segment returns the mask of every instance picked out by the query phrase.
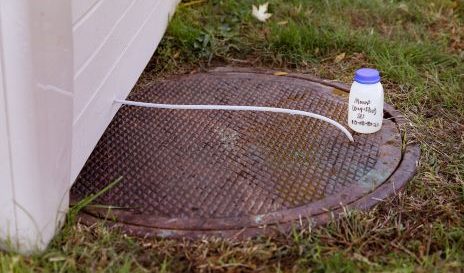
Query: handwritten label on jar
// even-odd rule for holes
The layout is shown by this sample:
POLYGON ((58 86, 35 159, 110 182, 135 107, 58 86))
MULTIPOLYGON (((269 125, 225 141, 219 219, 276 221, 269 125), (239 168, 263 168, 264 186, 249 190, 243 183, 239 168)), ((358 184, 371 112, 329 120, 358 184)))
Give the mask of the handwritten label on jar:
POLYGON ((366 117, 366 115, 370 116, 374 116, 378 113, 377 108, 372 105, 371 100, 360 100, 359 98, 355 98, 352 105, 351 104, 351 109, 355 114, 356 112, 356 119, 352 119, 351 122, 354 125, 359 125, 373 127, 378 127, 381 125, 377 122, 365 121, 366 117))

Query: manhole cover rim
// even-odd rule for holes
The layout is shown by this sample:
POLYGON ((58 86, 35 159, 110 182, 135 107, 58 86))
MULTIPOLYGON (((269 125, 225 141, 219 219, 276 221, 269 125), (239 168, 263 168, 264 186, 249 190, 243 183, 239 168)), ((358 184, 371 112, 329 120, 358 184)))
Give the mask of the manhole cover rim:
POLYGON ((177 218, 154 216, 143 214, 143 216, 122 210, 115 209, 109 212, 107 209, 86 209, 87 212, 98 217, 111 217, 122 223, 150 227, 154 228, 183 230, 186 229, 205 230, 218 229, 237 229, 245 226, 250 227, 254 227, 285 222, 303 217, 309 217, 329 211, 348 204, 373 191, 388 179, 394 172, 400 162, 400 157, 401 148, 394 145, 402 142, 396 132, 397 129, 395 124, 392 122, 384 124, 382 132, 382 142, 380 145, 379 158, 374 168, 358 181, 357 185, 350 185, 345 188, 348 192, 343 192, 327 196, 319 200, 306 204, 292 208, 288 208, 259 215, 251 215, 235 217, 213 218, 203 218, 199 217, 191 218, 177 218), (374 183, 365 185, 361 183, 362 179, 374 183), (380 156, 392 153, 396 154, 391 156, 380 156))
MULTIPOLYGON (((239 229, 219 230, 171 229, 167 229, 117 222, 113 218, 104 217, 106 225, 111 228, 115 228, 131 235, 147 238, 151 237, 172 238, 201 239, 207 237, 226 238, 237 239, 239 240, 261 235, 270 235, 289 231, 295 227, 305 228, 309 226, 314 226, 324 224, 332 219, 340 217, 344 212, 345 209, 369 209, 385 199, 402 191, 408 181, 412 179, 416 173, 418 163, 420 156, 420 146, 417 144, 408 144, 404 150, 403 157, 398 167, 388 180, 381 185, 374 191, 353 202, 346 205, 345 207, 304 218, 296 219, 286 222, 269 225, 264 225, 256 227, 244 227, 239 229)), ((90 226, 103 219, 85 211, 80 213, 79 222, 90 226)))
MULTIPOLYGON (((250 227, 258 228, 263 225, 273 225, 287 222, 297 219, 297 217, 316 217, 320 218, 321 215, 327 214, 330 209, 335 210, 340 208, 340 205, 332 202, 330 206, 314 205, 317 203, 327 203, 325 198, 310 204, 283 211, 278 211, 256 216, 248 216, 233 218, 194 219, 194 218, 181 219, 156 217, 157 221, 147 221, 153 223, 142 223, 133 215, 128 215, 123 212, 113 212, 111 216, 115 216, 118 221, 129 227, 137 226, 162 230, 192 230, 205 231, 214 229, 233 230, 239 229, 245 226, 250 227), (230 220, 228 224, 224 222, 225 219, 230 220)), ((363 199, 370 195, 375 194, 384 184, 388 184, 398 171, 402 172, 404 177, 409 177, 416 170, 400 170, 404 162, 404 157, 395 171, 391 175, 391 177, 380 185, 372 192, 361 187, 357 187, 347 199, 347 203, 342 205, 348 205, 363 199)), ((343 84, 322 80, 312 76, 290 73, 285 78, 297 78, 335 87, 346 92, 350 89, 343 84)), ((208 72, 215 75, 223 73, 247 73, 270 74, 273 71, 260 71, 245 69, 235 69, 221 68, 215 71, 208 72)), ((385 109, 395 120, 397 125, 405 121, 401 119, 401 114, 388 104, 386 104, 385 109)), ((103 215, 101 211, 94 211, 86 209, 86 213, 95 216, 99 216, 104 217, 109 215, 107 209, 103 215)), ((405 155, 409 154, 411 149, 415 150, 415 146, 408 145, 405 151, 405 155)), ((394 190, 399 190, 408 179, 407 178, 402 184, 392 188, 394 190)), ((379 195, 390 195, 389 188, 379 195)))

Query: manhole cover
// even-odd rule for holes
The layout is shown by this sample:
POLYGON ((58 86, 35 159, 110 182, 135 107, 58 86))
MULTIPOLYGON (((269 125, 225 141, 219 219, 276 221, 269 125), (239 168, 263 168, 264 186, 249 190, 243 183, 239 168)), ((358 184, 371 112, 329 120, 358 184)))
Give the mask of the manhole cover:
MULTIPOLYGON (((327 221, 332 213, 344 207, 367 208, 399 190, 414 173, 419 149, 415 146, 404 147, 399 127, 401 120, 400 114, 387 104, 383 128, 377 133, 368 135, 354 134, 355 143, 351 143, 343 133, 327 123, 310 118, 276 113, 150 109, 123 105, 109 126, 84 167, 71 191, 72 200, 76 201, 98 192, 117 178, 123 177, 122 181, 94 201, 99 206, 89 206, 81 214, 83 221, 89 223, 105 218, 109 225, 121 227, 125 231, 135 235, 172 237, 231 236, 245 237, 289 228, 292 224, 310 220, 314 223, 327 221)), ((347 112, 347 87, 306 76, 294 74, 275 76, 271 73, 242 70, 219 69, 209 73, 181 76, 155 82, 150 88, 130 93, 130 100, 171 104, 211 104, 268 106, 309 111, 331 117, 346 126, 347 112)))

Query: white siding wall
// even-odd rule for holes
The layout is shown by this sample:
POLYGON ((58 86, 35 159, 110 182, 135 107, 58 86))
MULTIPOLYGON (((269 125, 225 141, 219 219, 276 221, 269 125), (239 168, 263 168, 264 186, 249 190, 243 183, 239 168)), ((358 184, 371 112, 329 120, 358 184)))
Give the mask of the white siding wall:
POLYGON ((74 45, 74 72, 73 147, 71 178, 73 181, 119 107, 111 103, 115 97, 126 97, 146 65, 162 37, 167 26, 169 17, 173 13, 178 0, 72 0, 73 31, 74 45))
POLYGON ((155 50, 167 26, 169 15, 174 11, 176 0, 5 0, 0 2, 0 248, 10 248, 25 253, 44 249, 59 227, 68 208, 70 182, 75 178, 119 107, 113 104, 113 99, 127 96, 155 50))
POLYGON ((3 80, 3 72, 2 68, 3 58, 1 53, 0 56, 0 95, 2 96, 0 99, 0 181, 0 218, 3 222, 0 226, 0 245, 4 248, 9 247, 8 237, 15 233, 16 225, 16 219, 14 209, 14 202, 13 204, 14 196, 12 174, 11 164, 10 162, 11 154, 8 127, 8 121, 6 109, 5 88, 5 83, 3 80))
POLYGON ((59 227, 68 207, 68 195, 71 165, 73 88, 71 5, 69 1, 61 0, 43 0, 39 1, 19 0, 0 1, 0 168, 0 248, 11 248, 24 252, 44 249, 59 227))

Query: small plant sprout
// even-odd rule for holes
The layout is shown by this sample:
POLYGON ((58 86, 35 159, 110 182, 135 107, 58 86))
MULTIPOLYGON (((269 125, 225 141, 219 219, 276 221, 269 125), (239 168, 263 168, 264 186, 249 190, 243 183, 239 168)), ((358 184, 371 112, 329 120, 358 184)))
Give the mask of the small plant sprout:
POLYGON ((265 3, 265 4, 260 5, 257 7, 254 5, 252 5, 252 15, 257 19, 262 22, 264 22, 272 16, 272 14, 267 12, 269 3, 265 3))

